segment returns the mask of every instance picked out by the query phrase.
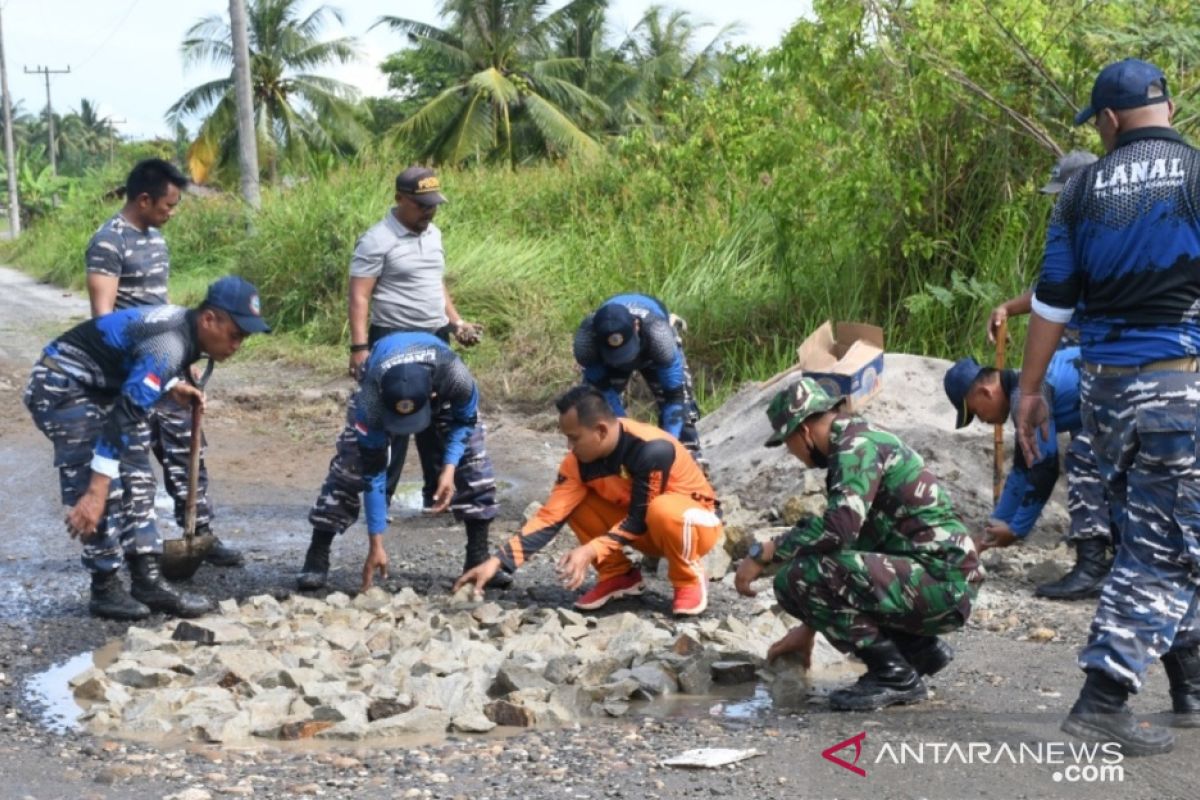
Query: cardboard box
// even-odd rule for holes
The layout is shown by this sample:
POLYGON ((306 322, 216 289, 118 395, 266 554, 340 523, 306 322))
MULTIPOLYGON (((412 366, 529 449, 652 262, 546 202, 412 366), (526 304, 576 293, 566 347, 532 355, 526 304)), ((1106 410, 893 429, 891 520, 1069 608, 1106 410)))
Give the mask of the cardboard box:
POLYGON ((884 333, 880 327, 861 323, 839 322, 835 325, 827 321, 809 336, 798 348, 798 364, 804 375, 816 379, 829 393, 846 396, 849 410, 859 410, 882 389, 882 375, 884 364, 884 333))

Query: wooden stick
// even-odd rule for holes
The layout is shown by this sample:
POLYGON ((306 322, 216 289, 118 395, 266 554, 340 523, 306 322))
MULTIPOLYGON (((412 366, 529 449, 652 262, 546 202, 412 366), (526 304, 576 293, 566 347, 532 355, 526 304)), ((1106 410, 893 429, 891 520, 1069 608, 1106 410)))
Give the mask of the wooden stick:
MULTIPOLYGON (((994 503, 998 502, 1003 488, 1005 470, 1004 465, 1004 423, 996 423, 994 427, 993 499, 994 503)), ((997 333, 996 369, 1002 371, 1005 367, 1005 359, 1007 335, 1007 318, 1000 323, 997 333)))
POLYGON ((200 453, 202 437, 202 406, 198 400, 192 399, 192 423, 187 492, 185 510, 185 518, 184 533, 187 549, 190 553, 195 538, 197 509, 198 477, 200 461, 200 453))

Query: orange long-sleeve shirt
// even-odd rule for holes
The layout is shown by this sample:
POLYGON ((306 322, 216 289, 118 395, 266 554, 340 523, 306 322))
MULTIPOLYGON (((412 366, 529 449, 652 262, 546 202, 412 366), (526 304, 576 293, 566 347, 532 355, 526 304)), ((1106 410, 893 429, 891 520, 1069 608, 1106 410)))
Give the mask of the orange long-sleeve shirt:
POLYGON ((651 501, 663 494, 683 494, 713 509, 717 506, 714 490, 690 454, 675 438, 656 427, 621 417, 619 442, 607 458, 584 464, 571 452, 561 462, 555 484, 547 501, 532 519, 497 552, 506 570, 515 570, 552 540, 577 507, 593 492, 606 501, 628 510, 625 518, 604 536, 592 541, 598 556, 631 542, 646 532, 646 513, 651 501))

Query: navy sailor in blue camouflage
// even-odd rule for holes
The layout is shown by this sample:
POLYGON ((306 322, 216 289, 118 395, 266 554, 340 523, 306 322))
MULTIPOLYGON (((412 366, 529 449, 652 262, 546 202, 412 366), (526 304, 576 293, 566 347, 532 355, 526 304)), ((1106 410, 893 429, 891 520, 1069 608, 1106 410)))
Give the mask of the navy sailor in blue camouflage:
POLYGON ((705 467, 696 426, 700 417, 691 374, 687 364, 679 329, 683 327, 682 321, 670 314, 662 302, 648 295, 623 293, 606 299, 595 312, 584 318, 576 332, 573 345, 574 357, 583 371, 583 383, 602 391, 617 418, 627 417, 622 398, 633 372, 640 373, 655 398, 658 409, 658 426, 678 440, 705 467))
POLYGON ((1088 678, 1062 729, 1082 738, 1119 741, 1127 756, 1169 752, 1175 740, 1168 729, 1136 721, 1126 703, 1129 693, 1140 690, 1148 664, 1161 658, 1168 677, 1176 726, 1200 726, 1200 632, 1197 628, 1197 590, 1200 585, 1200 466, 1197 462, 1197 423, 1200 411, 1200 154, 1170 126, 1174 111, 1163 72, 1147 62, 1129 58, 1102 69, 1094 85, 1090 105, 1075 118, 1078 124, 1093 118, 1108 155, 1070 179, 1051 216, 1020 380, 1018 435, 1029 459, 1038 457, 1037 431, 1050 417, 1041 392, 1043 379, 1064 327, 1078 308, 1082 362, 1082 425, 1091 438, 1119 539, 1116 556, 1079 661, 1088 678))
POLYGON ((486 448, 484 427, 478 418, 479 393, 474 378, 457 354, 438 336, 427 333, 393 333, 376 341, 364 366, 360 388, 349 404, 346 422, 326 479, 308 517, 315 531, 298 582, 301 589, 315 589, 324 586, 329 568, 329 543, 358 519, 360 509, 365 509, 370 548, 363 569, 362 590, 371 587, 375 573, 386 576, 387 557, 382 537, 388 526, 388 456, 402 466, 410 437, 432 430, 437 448, 438 474, 431 513, 451 510, 457 520, 464 522, 469 535, 486 543, 488 526, 498 511, 494 473, 486 448))
POLYGON ((23 399, 37 426, 53 443, 63 503, 70 508, 66 521, 71 536, 83 539, 83 564, 92 574, 91 612, 99 616, 139 620, 155 609, 180 616, 197 616, 211 607, 205 598, 178 593, 162 580, 157 563, 163 548, 152 511, 153 485, 133 491, 125 485, 128 459, 145 457, 149 442, 148 420, 154 407, 172 394, 181 402, 203 401, 203 394, 186 380, 190 366, 205 354, 220 362, 233 355, 249 333, 270 330, 260 315, 256 289, 238 277, 227 277, 212 285, 204 303, 195 311, 171 305, 140 306, 119 311, 81 323, 47 345, 32 372, 23 399), (123 562, 129 562, 133 580, 132 598, 124 589, 116 573, 123 562))
MULTIPOLYGON (((1001 496, 978 543, 981 549, 1008 546, 1029 536, 1053 490, 1060 472, 1057 433, 1070 433, 1071 440, 1065 459, 1068 476, 1068 507, 1071 523, 1065 539, 1077 550, 1076 565, 1061 579, 1037 586, 1036 595, 1059 599, 1083 599, 1097 596, 1111 565, 1107 553, 1113 542, 1109 505, 1093 452, 1091 437, 1081 430, 1080 404, 1081 378, 1080 348, 1063 346, 1052 356, 1042 392, 1051 411, 1047 435, 1039 437, 1039 460, 1029 465, 1019 447, 1014 450, 1012 468, 1006 478, 1001 496)), ((1018 371, 982 367, 971 357, 957 361, 944 375, 944 389, 956 413, 956 428, 964 428, 977 416, 985 423, 1002 426, 1011 416, 1019 400, 1018 371)))
MULTIPOLYGON (((126 177, 124 206, 93 235, 86 250, 87 289, 94 318, 125 308, 160 305, 168 303, 169 251, 160 229, 176 214, 187 179, 171 163, 155 157, 138 162, 126 177)), ((165 489, 174 502, 175 520, 181 529, 185 523, 192 422, 191 410, 168 397, 150 409, 150 448, 123 461, 125 490, 148 491, 153 495, 156 483, 151 464, 151 452, 162 466, 165 489)), ((196 499, 196 529, 202 534, 211 532, 212 509, 208 493, 208 474, 205 456, 206 442, 202 439, 196 499)), ((205 561, 218 566, 238 566, 244 561, 240 553, 217 538, 205 561)))

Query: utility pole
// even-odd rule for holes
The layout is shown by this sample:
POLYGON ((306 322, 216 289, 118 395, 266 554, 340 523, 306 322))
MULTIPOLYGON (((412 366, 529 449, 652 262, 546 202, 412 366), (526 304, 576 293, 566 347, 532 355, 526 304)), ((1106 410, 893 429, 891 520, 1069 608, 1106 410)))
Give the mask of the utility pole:
POLYGON ((12 126, 12 105, 9 90, 6 63, 4 54, 2 21, 0 24, 0 90, 4 94, 2 99, 8 195, 9 236, 14 239, 20 234, 20 214, 17 184, 17 167, 14 149, 14 142, 12 126))
POLYGON ((109 136, 110 153, 110 157, 109 161, 110 165, 114 162, 115 141, 115 125, 127 123, 127 119, 115 119, 110 116, 103 119, 103 123, 107 123, 109 136))
POLYGON ((69 74, 71 70, 69 66, 62 71, 40 66, 32 70, 27 67, 23 68, 26 74, 42 74, 45 79, 45 83, 47 102, 46 106, 48 122, 49 154, 50 163, 53 175, 57 176, 56 153, 56 142, 53 111, 51 99, 50 80, 50 74, 69 74))
POLYGON ((229 0, 231 31, 233 54, 239 152, 240 183, 242 195, 246 203, 256 210, 260 207, 259 176, 257 152, 257 142, 254 120, 246 14, 244 0, 229 0))

